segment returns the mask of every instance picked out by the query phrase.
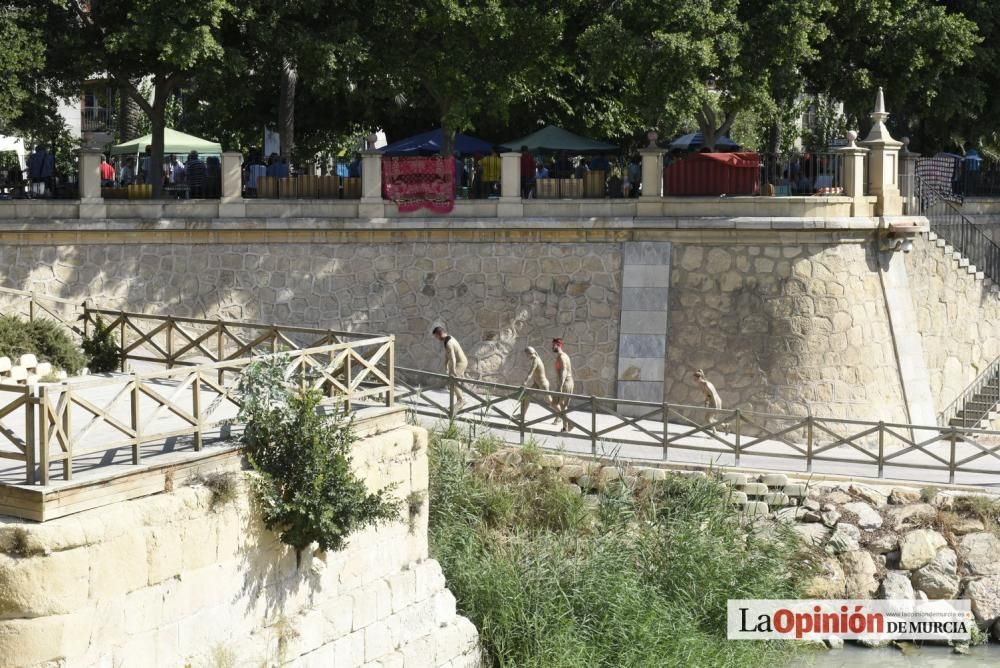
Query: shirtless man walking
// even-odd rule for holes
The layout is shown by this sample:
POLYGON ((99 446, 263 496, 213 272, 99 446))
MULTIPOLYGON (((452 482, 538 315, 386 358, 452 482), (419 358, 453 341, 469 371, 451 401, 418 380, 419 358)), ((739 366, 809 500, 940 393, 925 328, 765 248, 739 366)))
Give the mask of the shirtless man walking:
MULTIPOLYGON (((556 380, 557 392, 571 394, 574 389, 571 360, 568 355, 563 351, 564 343, 560 337, 552 340, 552 350, 556 355, 555 367, 556 371, 556 380)), ((555 397, 552 402, 555 409, 562 412, 563 427, 561 431, 566 432, 570 431, 571 425, 566 413, 569 403, 569 397, 555 397)), ((558 415, 552 424, 558 423, 559 417, 558 415)))
MULTIPOLYGON (((544 364, 542 360, 535 349, 529 346, 524 351, 531 364, 531 367, 522 385, 525 388, 529 387, 546 391, 550 389, 549 382, 546 375, 544 364)), ((522 420, 526 414, 530 399, 527 392, 523 390, 520 404, 521 408, 521 414, 522 420)))
POLYGON ((461 409, 465 402, 459 381, 463 378, 468 365, 468 360, 461 346, 455 338, 449 335, 443 327, 437 326, 432 331, 432 335, 443 343, 445 354, 445 371, 454 381, 449 383, 451 405, 453 406, 452 415, 457 414, 461 409))
MULTIPOLYGON (((710 409, 721 409, 721 399, 713 383, 707 380, 702 369, 697 369, 693 375, 705 395, 704 406, 710 409)), ((714 413, 706 412, 706 421, 710 421, 714 417, 714 413)), ((716 430, 714 426, 708 429, 714 433, 716 430)))

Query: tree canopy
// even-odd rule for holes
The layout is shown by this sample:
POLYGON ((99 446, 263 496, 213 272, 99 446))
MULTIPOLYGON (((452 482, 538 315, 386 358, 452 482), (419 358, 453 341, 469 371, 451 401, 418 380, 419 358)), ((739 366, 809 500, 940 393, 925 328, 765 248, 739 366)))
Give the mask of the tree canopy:
POLYGON ((635 145, 653 128, 664 138, 692 130, 702 130, 709 145, 720 135, 736 131, 750 144, 775 150, 798 136, 794 123, 808 100, 826 113, 842 102, 846 118, 813 132, 809 142, 821 143, 845 126, 864 132, 875 88, 884 85, 895 134, 909 134, 922 151, 998 142, 1000 66, 1000 5, 990 0, 619 0, 613 3, 584 0, 544 3, 537 0, 291 0, 287 2, 212 0, 26 0, 0 3, 0 36, 8 47, 0 55, 0 132, 28 135, 53 131, 56 99, 72 96, 86 79, 108 78, 147 118, 155 137, 169 116, 184 130, 222 141, 227 148, 245 149, 260 145, 264 127, 279 128, 285 150, 301 161, 332 153, 375 128, 385 128, 393 139, 438 126, 503 141, 551 123, 602 140, 635 145))

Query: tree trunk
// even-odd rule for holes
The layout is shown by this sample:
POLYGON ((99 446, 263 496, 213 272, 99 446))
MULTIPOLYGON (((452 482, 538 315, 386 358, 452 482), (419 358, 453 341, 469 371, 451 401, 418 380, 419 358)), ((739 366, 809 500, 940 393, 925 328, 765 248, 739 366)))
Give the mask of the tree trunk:
POLYGON ((714 151, 716 144, 721 136, 725 136, 730 130, 735 119, 736 115, 736 111, 725 111, 724 119, 721 125, 717 125, 718 119, 714 109, 708 104, 704 104, 698 116, 699 129, 703 136, 703 142, 702 147, 714 151))
POLYGON ((164 136, 166 99, 170 92, 164 94, 159 84, 155 89, 153 106, 150 115, 152 138, 152 150, 147 178, 151 180, 153 197, 160 198, 163 191, 163 176, 164 136))
POLYGON ((138 136, 137 120, 141 110, 136 102, 124 87, 118 86, 119 104, 118 121, 117 125, 118 143, 122 143, 131 140, 138 136))
POLYGON ((440 153, 443 157, 450 156, 454 153, 456 133, 455 129, 442 120, 442 144, 440 153))
POLYGON ((294 150, 295 132, 294 126, 295 106, 295 97, 298 78, 296 66, 289 58, 285 57, 282 60, 282 66, 279 90, 279 130, 281 155, 287 159, 290 167, 292 163, 292 155, 294 150))
POLYGON ((776 154, 780 151, 780 140, 781 138, 779 126, 777 122, 772 122, 768 130, 768 140, 766 149, 767 153, 776 154))

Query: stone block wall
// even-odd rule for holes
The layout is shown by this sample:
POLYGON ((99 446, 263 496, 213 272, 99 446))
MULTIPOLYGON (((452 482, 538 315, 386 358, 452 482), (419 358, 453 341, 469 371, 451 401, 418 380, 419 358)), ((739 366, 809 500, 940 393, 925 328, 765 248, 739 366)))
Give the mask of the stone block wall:
POLYGON ((215 317, 397 335, 397 365, 436 371, 445 369, 442 347, 429 333, 439 323, 461 342, 470 358, 469 377, 499 382, 520 383, 527 371, 521 349, 532 344, 546 357, 551 338, 563 337, 573 358, 577 392, 609 396, 615 392, 622 256, 619 243, 498 243, 412 242, 384 243, 151 244, 133 243, 23 246, 0 246, 0 284, 69 298, 88 299, 102 307, 194 317, 215 317))
POLYGON ((212 491, 200 485, 73 515, 39 525, 0 518, 0 656, 5 667, 78 666, 265 666, 470 667, 479 665, 476 628, 456 613, 454 598, 446 588, 441 569, 427 554, 427 434, 421 428, 399 427, 356 443, 354 465, 372 489, 396 482, 396 495, 405 500, 399 521, 352 536, 345 551, 304 557, 299 567, 295 555, 260 525, 244 491, 234 501, 212 509, 212 491), (412 491, 422 495, 419 513, 411 518, 406 498, 412 491))
POLYGON ((915 241, 913 252, 904 255, 909 277, 912 298, 917 317, 936 412, 945 409, 1000 353, 1000 295, 992 289, 989 281, 968 271, 942 239, 930 240, 925 234, 915 241))
POLYGON ((760 411, 866 419, 905 420, 905 411, 874 248, 870 241, 829 245, 790 243, 723 245, 675 244, 673 253, 666 380, 667 401, 700 405, 704 399, 690 374, 701 367, 719 391, 725 408, 741 407, 760 411))

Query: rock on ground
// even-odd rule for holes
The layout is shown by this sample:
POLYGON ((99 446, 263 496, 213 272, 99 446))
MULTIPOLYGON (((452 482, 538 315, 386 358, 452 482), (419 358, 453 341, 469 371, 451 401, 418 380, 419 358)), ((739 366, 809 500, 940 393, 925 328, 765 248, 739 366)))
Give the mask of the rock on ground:
POLYGON ((1000 575, 1000 540, 993 533, 983 532, 968 534, 962 537, 959 543, 959 553, 963 561, 965 572, 971 575, 1000 575))
POLYGON ((857 525, 863 529, 876 529, 882 526, 883 520, 881 516, 870 504, 863 502, 853 502, 844 505, 842 509, 857 516, 857 525))
POLYGON ((832 530, 819 523, 815 524, 799 524, 792 527, 796 532, 807 545, 819 546, 823 545, 832 533, 832 530))
POLYGON ((941 548, 930 562, 912 574, 912 583, 915 588, 924 591, 930 599, 952 599, 958 593, 960 582, 957 572, 957 557, 954 551, 949 548, 941 548))
POLYGON ((889 503, 895 505, 901 505, 921 502, 921 496, 918 490, 903 488, 894 488, 891 492, 888 499, 889 503))
POLYGON ((840 522, 836 527, 827 545, 827 550, 835 554, 855 551, 860 548, 860 531, 857 526, 840 522))
POLYGON ((928 503, 919 503, 911 505, 898 505, 888 507, 885 511, 885 526, 892 530, 899 531, 908 527, 926 525, 937 517, 938 509, 928 503))
POLYGON ((914 590, 907 572, 889 570, 886 574, 881 586, 881 598, 888 600, 914 600, 915 596, 914 590))
POLYGON ((835 599, 844 597, 846 588, 845 574, 840 562, 836 557, 825 557, 820 564, 821 574, 814 577, 807 583, 805 590, 806 598, 814 598, 835 599))
POLYGON ((867 502, 876 507, 881 507, 887 504, 887 496, 878 490, 865 486, 852 484, 848 490, 850 494, 867 502))
POLYGON ((962 597, 970 600, 972 611, 981 628, 988 628, 997 622, 1000 617, 1000 576, 989 576, 972 580, 967 585, 962 597))
POLYGON ((947 545, 944 537, 936 531, 928 529, 916 529, 904 535, 900 543, 900 568, 904 570, 912 570, 920 568, 932 560, 935 556, 938 549, 947 545))
POLYGON ((846 581, 846 593, 848 599, 872 599, 879 586, 876 576, 877 568, 870 553, 864 550, 856 550, 842 554, 840 558, 842 563, 846 581))

